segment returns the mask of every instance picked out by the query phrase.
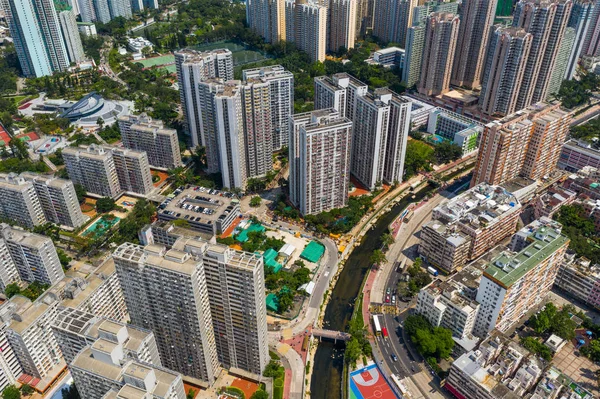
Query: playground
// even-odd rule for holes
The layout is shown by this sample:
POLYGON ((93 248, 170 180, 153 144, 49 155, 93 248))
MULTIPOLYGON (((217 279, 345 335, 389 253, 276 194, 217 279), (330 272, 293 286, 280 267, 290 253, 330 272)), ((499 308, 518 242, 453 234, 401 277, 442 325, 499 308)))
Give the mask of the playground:
POLYGON ((391 387, 383 376, 376 364, 372 364, 366 367, 350 373, 350 390, 349 395, 350 399, 398 399, 397 395, 393 392, 391 387))

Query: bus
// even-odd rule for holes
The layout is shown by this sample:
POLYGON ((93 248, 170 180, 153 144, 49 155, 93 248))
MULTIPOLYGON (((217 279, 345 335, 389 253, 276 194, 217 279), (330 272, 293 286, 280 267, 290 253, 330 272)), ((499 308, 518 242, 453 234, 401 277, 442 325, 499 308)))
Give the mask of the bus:
POLYGON ((403 223, 406 223, 410 221, 414 213, 411 209, 410 211, 408 211, 406 215, 403 219, 403 223))
POLYGON ((394 383, 401 393, 405 398, 411 398, 410 393, 406 386, 402 382, 398 376, 394 374, 391 374, 391 378, 394 383))
POLYGON ((389 335, 388 334, 387 328, 383 327, 382 330, 382 334, 384 338, 388 338, 389 335))
POLYGON ((375 329, 376 335, 380 335, 382 331, 381 329, 381 325, 380 325, 378 316, 377 315, 373 315, 373 321, 375 329))

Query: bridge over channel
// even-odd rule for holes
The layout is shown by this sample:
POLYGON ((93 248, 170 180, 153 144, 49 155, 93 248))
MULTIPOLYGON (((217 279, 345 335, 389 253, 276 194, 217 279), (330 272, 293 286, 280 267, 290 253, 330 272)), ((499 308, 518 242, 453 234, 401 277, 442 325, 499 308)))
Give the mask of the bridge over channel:
POLYGON ((319 338, 319 342, 323 339, 327 339, 332 340, 335 342, 338 340, 346 341, 350 340, 351 336, 349 333, 331 330, 323 329, 312 329, 312 335, 319 338))

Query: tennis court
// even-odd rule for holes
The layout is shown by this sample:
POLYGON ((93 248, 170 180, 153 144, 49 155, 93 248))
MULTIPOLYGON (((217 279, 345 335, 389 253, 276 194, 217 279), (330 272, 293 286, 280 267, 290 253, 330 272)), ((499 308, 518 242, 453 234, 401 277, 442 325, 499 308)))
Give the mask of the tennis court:
POLYGON ((381 373, 376 364, 372 364, 362 369, 350 373, 350 399, 399 399, 381 373))

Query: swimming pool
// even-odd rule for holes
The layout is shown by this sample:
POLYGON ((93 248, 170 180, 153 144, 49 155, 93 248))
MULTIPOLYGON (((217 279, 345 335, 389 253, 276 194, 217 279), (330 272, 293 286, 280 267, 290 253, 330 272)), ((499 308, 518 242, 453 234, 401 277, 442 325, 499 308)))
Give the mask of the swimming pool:
POLYGON ((120 218, 112 215, 104 215, 99 218, 91 225, 86 229, 82 235, 83 237, 98 238, 104 234, 120 221, 120 218))

